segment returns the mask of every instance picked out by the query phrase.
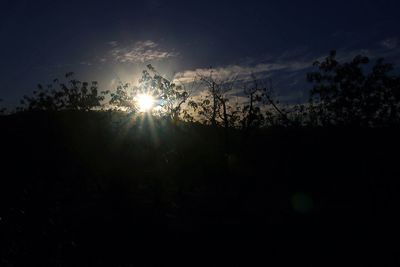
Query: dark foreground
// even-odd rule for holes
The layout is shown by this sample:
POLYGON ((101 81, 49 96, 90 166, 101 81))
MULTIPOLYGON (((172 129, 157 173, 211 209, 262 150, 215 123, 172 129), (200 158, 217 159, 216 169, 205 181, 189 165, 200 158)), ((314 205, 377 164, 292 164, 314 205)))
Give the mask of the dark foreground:
POLYGON ((197 266, 261 266, 269 263, 273 266, 299 265, 304 266, 399 266, 398 231, 399 226, 400 131, 396 129, 272 129, 249 132, 214 130, 206 126, 137 119, 110 113, 37 113, 0 117, 1 168, 0 253, 0 266, 161 266, 174 265, 197 266))

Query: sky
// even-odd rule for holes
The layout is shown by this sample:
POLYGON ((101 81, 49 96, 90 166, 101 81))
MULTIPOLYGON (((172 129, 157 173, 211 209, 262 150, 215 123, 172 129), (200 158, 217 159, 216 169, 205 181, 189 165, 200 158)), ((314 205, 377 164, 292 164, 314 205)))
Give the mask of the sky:
POLYGON ((183 83, 190 81, 197 75, 207 73, 213 67, 215 75, 223 79, 232 75, 245 76, 253 73, 259 79, 271 78, 277 95, 283 101, 294 103, 304 101, 311 86, 305 82, 305 74, 312 69, 312 62, 325 56, 333 49, 337 50, 340 59, 347 60, 360 53, 373 58, 384 57, 390 62, 400 65, 400 17, 398 13, 400 4, 399 0, 295 1, 284 0, 274 1, 223 1, 171 1, 152 0, 144 1, 35 1, 1 0, 0 5, 0 54, 1 58, 0 73, 0 96, 5 106, 15 106, 24 94, 30 95, 38 83, 47 84, 56 78, 62 79, 65 73, 72 71, 77 79, 84 81, 98 81, 102 90, 114 89, 118 81, 136 83, 146 64, 151 64, 162 74, 183 83))

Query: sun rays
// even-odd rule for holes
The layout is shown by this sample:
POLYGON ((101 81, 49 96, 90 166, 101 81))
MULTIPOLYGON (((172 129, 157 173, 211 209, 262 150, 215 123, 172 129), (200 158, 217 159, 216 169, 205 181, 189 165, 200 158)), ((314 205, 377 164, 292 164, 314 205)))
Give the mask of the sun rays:
POLYGON ((153 109, 155 102, 154 97, 149 94, 138 94, 136 97, 136 99, 138 106, 140 112, 149 112, 153 109))

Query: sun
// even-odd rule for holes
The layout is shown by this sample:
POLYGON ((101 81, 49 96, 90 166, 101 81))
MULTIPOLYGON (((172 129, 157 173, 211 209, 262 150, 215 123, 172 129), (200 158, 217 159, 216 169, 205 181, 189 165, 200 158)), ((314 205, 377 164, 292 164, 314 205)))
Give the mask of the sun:
POLYGON ((146 112, 150 111, 153 107, 155 102, 153 97, 151 95, 147 94, 140 94, 136 96, 136 100, 138 104, 140 112, 146 112))

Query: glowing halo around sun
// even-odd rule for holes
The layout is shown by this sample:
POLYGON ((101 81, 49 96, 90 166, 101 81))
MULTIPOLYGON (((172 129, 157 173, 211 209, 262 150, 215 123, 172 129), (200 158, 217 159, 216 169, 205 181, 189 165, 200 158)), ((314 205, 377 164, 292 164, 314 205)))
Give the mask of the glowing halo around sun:
POLYGON ((144 112, 149 112, 154 107, 155 101, 153 97, 151 95, 147 94, 140 94, 136 96, 136 100, 138 105, 139 111, 144 112))

